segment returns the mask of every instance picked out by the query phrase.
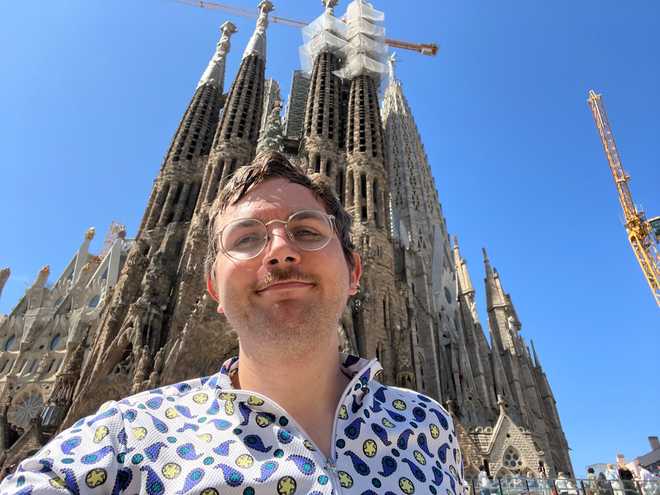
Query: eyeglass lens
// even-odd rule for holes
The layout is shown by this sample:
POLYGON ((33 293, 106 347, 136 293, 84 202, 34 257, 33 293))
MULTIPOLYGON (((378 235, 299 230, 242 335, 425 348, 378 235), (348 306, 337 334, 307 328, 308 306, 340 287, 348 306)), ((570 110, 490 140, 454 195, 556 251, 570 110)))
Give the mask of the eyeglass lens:
MULTIPOLYGON (((258 255, 265 247, 269 239, 268 228, 264 223, 256 219, 240 219, 226 226, 222 232, 221 242, 224 250, 230 256, 237 259, 249 259, 258 255)), ((288 238, 302 250, 311 251, 320 250, 327 245, 333 234, 332 224, 327 215, 319 211, 311 210, 304 210, 293 214, 284 225, 288 238)))

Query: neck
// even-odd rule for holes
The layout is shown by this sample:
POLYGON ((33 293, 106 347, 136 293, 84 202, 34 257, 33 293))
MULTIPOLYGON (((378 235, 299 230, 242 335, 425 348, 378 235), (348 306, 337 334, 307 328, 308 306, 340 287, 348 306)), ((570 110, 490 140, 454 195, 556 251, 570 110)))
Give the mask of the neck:
POLYGON ((289 349, 280 353, 272 346, 264 350, 263 345, 257 345, 241 340, 239 353, 238 388, 253 391, 272 399, 282 407, 301 425, 324 454, 329 458, 332 430, 336 407, 349 380, 341 371, 341 367, 336 329, 326 332, 327 339, 318 338, 323 332, 318 332, 316 346, 299 346, 302 352, 294 353, 289 349))

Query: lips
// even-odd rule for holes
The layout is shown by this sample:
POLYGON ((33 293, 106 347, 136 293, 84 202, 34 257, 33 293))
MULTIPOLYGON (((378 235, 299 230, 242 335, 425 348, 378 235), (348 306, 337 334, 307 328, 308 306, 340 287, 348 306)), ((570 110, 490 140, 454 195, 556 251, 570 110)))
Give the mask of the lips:
POLYGON ((275 282, 257 290, 256 293, 262 293, 268 291, 287 290, 305 288, 313 287, 314 284, 312 283, 299 280, 286 280, 282 281, 275 282))

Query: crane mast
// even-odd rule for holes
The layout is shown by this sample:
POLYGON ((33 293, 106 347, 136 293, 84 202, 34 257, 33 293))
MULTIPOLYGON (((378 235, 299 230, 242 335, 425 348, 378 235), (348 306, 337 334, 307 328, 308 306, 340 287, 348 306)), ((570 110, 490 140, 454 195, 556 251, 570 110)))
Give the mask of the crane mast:
POLYGON ((657 232, 651 222, 657 222, 656 218, 648 221, 643 211, 638 211, 635 206, 629 186, 630 177, 623 167, 606 111, 601 96, 594 91, 590 89, 588 100, 604 149, 615 184, 622 209, 624 214, 625 226, 631 246, 654 296, 656 303, 660 308, 660 255, 657 244, 657 232))

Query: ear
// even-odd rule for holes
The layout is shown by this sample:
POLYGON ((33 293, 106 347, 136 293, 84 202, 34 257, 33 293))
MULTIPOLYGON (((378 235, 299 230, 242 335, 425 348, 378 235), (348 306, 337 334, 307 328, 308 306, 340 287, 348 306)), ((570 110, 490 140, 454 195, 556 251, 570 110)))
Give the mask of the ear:
POLYGON ((356 295, 359 289, 359 285, 362 274, 362 265, 360 255, 356 252, 352 253, 354 264, 354 268, 350 271, 349 290, 349 295, 356 295))
POLYGON ((223 309, 220 303, 219 298, 214 288, 213 283, 213 282, 210 275, 208 275, 206 280, 207 286, 207 290, 212 299, 218 303, 217 310, 217 312, 221 314, 224 313, 223 309))

